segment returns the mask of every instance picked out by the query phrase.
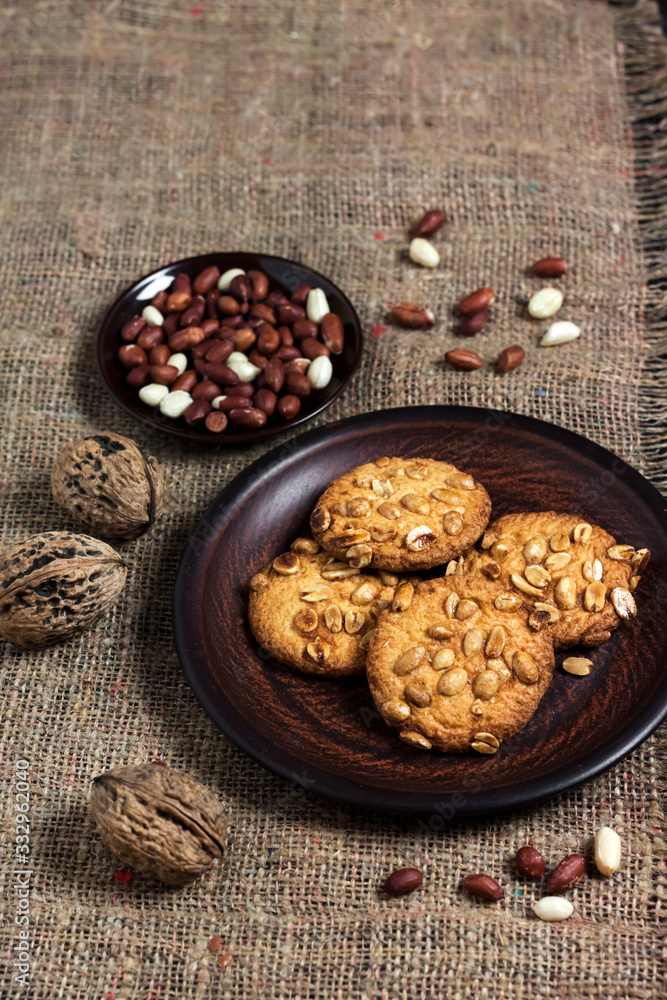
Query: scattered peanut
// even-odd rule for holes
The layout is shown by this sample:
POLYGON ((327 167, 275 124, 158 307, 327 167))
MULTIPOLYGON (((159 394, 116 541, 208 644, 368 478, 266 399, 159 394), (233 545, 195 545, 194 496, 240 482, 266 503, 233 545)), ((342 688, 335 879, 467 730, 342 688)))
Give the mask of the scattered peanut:
POLYGON ((533 294, 528 304, 528 312, 532 317, 540 319, 547 318, 555 314, 561 308, 563 301, 563 294, 560 290, 550 287, 546 287, 533 294))
POLYGON ((151 305, 147 305, 143 310, 141 314, 146 323, 152 326, 162 326, 164 319, 162 315, 158 309, 151 305))
POLYGON ((221 291, 225 291, 229 290, 232 281, 237 277, 244 276, 246 272, 239 268, 233 268, 223 273, 218 282, 218 289, 221 291))
POLYGON ((160 403, 160 412, 164 415, 171 418, 177 418, 183 415, 193 401, 192 397, 189 393, 182 390, 176 390, 165 395, 160 403))
POLYGON ((592 661, 583 657, 567 657, 563 662, 562 667, 567 673, 578 676, 586 676, 590 674, 592 663, 592 661))
POLYGON ((151 383, 141 388, 139 392, 139 398, 148 405, 155 407, 159 406, 163 398, 170 393, 168 386, 155 383, 151 383))
POLYGON ((594 849, 595 864, 599 872, 604 876, 610 876, 619 869, 621 860, 621 841, 619 836, 612 828, 602 826, 595 836, 594 849))
POLYGON ((452 367, 461 370, 473 370, 481 368, 484 363, 481 357, 473 352, 463 348, 459 348, 446 352, 445 359, 452 367))
POLYGON ((573 341, 579 337, 581 333, 580 328, 570 321, 559 321, 552 324, 542 338, 540 342, 540 347, 549 347, 556 346, 573 341))
POLYGON ((422 872, 415 868, 406 868, 395 871, 387 878, 382 887, 384 892, 388 895, 395 897, 405 895, 414 891, 422 885, 423 879, 422 872))
POLYGON ((502 372, 507 372, 516 368, 522 363, 525 357, 525 350, 519 345, 513 345, 503 350, 499 355, 496 362, 498 370, 502 372))
POLYGON ((500 900, 503 896, 503 891, 500 885, 492 878, 488 875, 481 873, 467 876, 463 881, 463 886, 470 894, 488 902, 500 900))
POLYGON ((468 314, 463 315, 460 320, 458 328, 458 332, 463 336, 473 336, 480 332, 485 326, 488 320, 488 314, 486 310, 482 310, 468 314))
POLYGON ((415 225, 412 233, 413 237, 426 237, 431 236, 440 229, 446 223, 446 218, 443 212, 439 210, 428 210, 415 225))
POLYGON ((433 312, 429 309, 413 305, 407 302, 403 302, 391 307, 391 315, 395 322, 404 327, 414 329, 429 329, 433 327, 435 322, 435 318, 433 312))
POLYGON ((306 310, 308 318, 311 322, 320 323, 322 320, 330 311, 329 305, 324 292, 318 288, 313 288, 308 295, 306 306, 306 310))
POLYGON ((306 375, 313 389, 321 389, 326 387, 331 380, 333 373, 332 363, 327 356, 321 356, 314 359, 309 366, 306 375))
POLYGON ((539 900, 533 907, 533 911, 538 918, 543 921, 550 922, 559 921, 567 919, 571 916, 574 910, 573 904, 570 901, 559 896, 548 896, 539 900))
POLYGON ((554 870, 551 875, 548 882, 547 889, 550 893, 557 894, 567 891, 578 883, 585 876, 585 859, 583 855, 579 854, 573 854, 565 857, 554 870))
POLYGON ((559 277, 565 274, 567 270, 567 266, 566 261, 562 258, 549 257, 538 260, 533 264, 531 269, 535 275, 545 278, 552 278, 559 277))
POLYGON ((518 871, 526 877, 533 878, 541 878, 545 875, 546 866, 544 858, 538 850, 530 845, 527 845, 519 849, 516 855, 516 862, 518 871))
POLYGON ((495 299, 495 293, 493 289, 487 287, 483 287, 476 290, 464 297, 458 304, 458 311, 462 316, 473 314, 488 309, 495 299))
POLYGON ((439 252, 435 248, 428 240, 418 237, 412 240, 410 244, 409 253, 410 258, 416 263, 424 267, 433 268, 437 266, 440 260, 439 252))

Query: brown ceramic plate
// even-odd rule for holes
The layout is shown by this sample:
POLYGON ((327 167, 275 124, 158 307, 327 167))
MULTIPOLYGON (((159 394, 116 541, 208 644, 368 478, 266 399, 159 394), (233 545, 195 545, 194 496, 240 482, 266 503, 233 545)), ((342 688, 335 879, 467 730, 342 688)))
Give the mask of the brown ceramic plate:
POLYGON ((289 780, 330 797, 358 806, 430 815, 436 825, 456 815, 477 814, 531 802, 575 785, 610 766, 642 742, 667 714, 667 616, 664 609, 667 591, 661 581, 667 558, 667 531, 663 498, 642 476, 608 451, 567 430, 523 416, 472 408, 433 406, 387 410, 355 417, 305 434, 268 453, 238 476, 210 506, 190 541, 181 564, 175 588, 174 616, 177 651, 195 694, 220 729, 252 757, 289 780), (589 677, 572 677, 557 667, 551 686, 529 724, 492 756, 446 755, 409 748, 379 719, 363 678, 334 682, 293 673, 266 657, 247 627, 246 613, 249 578, 305 529, 311 508, 332 477, 382 454, 450 460, 484 482, 493 500, 493 517, 519 510, 555 509, 598 522, 622 541, 652 549, 652 560, 637 589, 638 618, 620 627, 606 644, 585 654, 595 662, 589 677))
POLYGON ((248 444, 278 435, 306 421, 327 407, 341 394, 359 363, 362 349, 361 323, 353 305, 340 289, 327 278, 305 265, 284 258, 250 253, 220 252, 187 258, 173 263, 142 278, 120 295, 104 317, 97 336, 96 352, 97 364, 102 381, 114 399, 133 416, 150 426, 187 441, 224 446, 248 444), (286 422, 275 415, 260 431, 226 432, 220 435, 212 434, 201 424, 189 428, 183 419, 175 420, 164 417, 158 409, 151 409, 138 398, 138 391, 126 386, 125 379, 127 374, 116 358, 120 346, 119 331, 124 324, 143 309, 158 292, 169 287, 177 274, 186 273, 192 278, 211 265, 217 265, 222 273, 233 267, 262 270, 268 275, 271 290, 277 289, 289 295, 300 283, 308 283, 324 290, 332 311, 341 317, 345 334, 345 344, 342 354, 332 357, 333 378, 326 388, 312 392, 303 402, 302 409, 296 419, 286 422))

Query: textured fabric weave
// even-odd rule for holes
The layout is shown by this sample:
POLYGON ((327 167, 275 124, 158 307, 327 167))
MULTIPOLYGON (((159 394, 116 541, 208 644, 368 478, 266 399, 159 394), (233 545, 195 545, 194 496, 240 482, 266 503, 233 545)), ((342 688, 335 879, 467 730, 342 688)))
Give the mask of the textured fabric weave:
POLYGON ((0 830, 0 996, 55 1000, 169 1000, 197 998, 529 1000, 659 998, 667 992, 662 934, 667 893, 664 843, 665 729, 602 777, 536 807, 472 822, 395 819, 339 808, 269 774, 225 740, 198 705, 176 661, 171 632, 171 593, 180 555, 204 508, 234 476, 270 446, 215 451, 187 447, 135 423, 106 396, 92 365, 95 328, 116 294, 143 274, 176 258, 216 249, 263 251, 301 260, 336 280, 358 307, 366 337, 363 363, 344 395, 314 423, 384 407, 425 403, 469 404, 527 413, 583 433, 660 482, 665 385, 660 204, 664 173, 640 105, 659 111, 667 97, 664 50, 652 2, 624 7, 570 0, 390 0, 273 2, 145 0, 26 0, 0 11, 2 295, 0 482, 3 545, 37 532, 74 526, 54 505, 48 479, 55 452, 69 441, 106 428, 131 436, 163 464, 167 482, 166 511, 157 529, 123 548, 130 565, 126 589, 108 620, 79 639, 37 653, 3 647, 0 830), (176 893, 124 874, 87 819, 90 778, 113 766, 157 759, 186 770, 218 794, 230 813, 225 863, 211 878, 176 893), (592 834, 604 822, 623 836, 623 867, 610 883, 591 878, 574 895, 577 916, 563 926, 539 923, 530 912, 538 890, 513 891, 511 856, 529 837, 553 859, 590 847, 592 834), (523 343, 527 360, 513 374, 455 372, 441 364, 444 352, 458 345, 452 304, 481 284, 498 290, 489 330, 469 345, 490 362, 508 344, 523 343), (563 315, 583 327, 581 340, 550 352, 537 347, 544 325, 526 322, 521 304, 540 283, 526 267, 545 254, 563 255, 570 264, 563 315), (30 763, 30 987, 16 983, 15 774, 18 759, 30 763), (407 228, 429 207, 443 207, 451 221, 436 240, 443 263, 432 272, 407 260, 407 228), (440 319, 433 332, 402 332, 387 320, 387 304, 405 299, 430 306, 440 319), (485 907, 463 896, 460 879, 469 870, 488 870, 510 887, 502 904, 485 907), (390 871, 408 864, 424 869, 424 890, 401 900, 382 899, 377 888, 390 871), (221 953, 206 950, 212 935, 225 938, 221 953))

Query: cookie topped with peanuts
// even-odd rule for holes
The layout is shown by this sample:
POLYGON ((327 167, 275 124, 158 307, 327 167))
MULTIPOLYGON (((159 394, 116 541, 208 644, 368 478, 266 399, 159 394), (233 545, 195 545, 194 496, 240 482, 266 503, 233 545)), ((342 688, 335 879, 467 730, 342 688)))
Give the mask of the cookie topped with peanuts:
POLYGON ((402 583, 395 574, 387 572, 364 572, 334 558, 310 538, 297 538, 289 551, 280 555, 250 580, 249 619, 253 635, 265 650, 278 661, 304 673, 334 678, 364 673, 367 646, 380 611, 391 606, 400 607, 412 592, 412 583, 402 583))
POLYGON ((572 515, 553 512, 508 514, 491 523, 477 547, 467 554, 457 571, 472 573, 497 581, 513 593, 520 596, 529 615, 528 624, 535 632, 545 628, 550 631, 557 649, 580 644, 591 646, 604 642, 622 621, 634 618, 637 610, 633 593, 650 556, 649 550, 617 543, 613 536, 600 527, 572 515))
POLYGON ((411 602, 403 601, 403 610, 386 609, 380 616, 368 649, 367 675, 372 697, 385 722, 398 729, 400 738, 413 747, 450 752, 474 751, 489 755, 525 725, 535 711, 550 682, 554 664, 553 646, 549 634, 528 629, 521 599, 493 581, 472 575, 452 575, 416 584, 411 602))
POLYGON ((482 534, 490 516, 491 502, 486 489, 470 475, 443 461, 421 458, 410 459, 381 457, 372 462, 355 468, 334 480, 319 499, 311 515, 310 522, 315 539, 331 554, 357 568, 370 567, 398 572, 425 569, 443 564, 465 552, 482 534))

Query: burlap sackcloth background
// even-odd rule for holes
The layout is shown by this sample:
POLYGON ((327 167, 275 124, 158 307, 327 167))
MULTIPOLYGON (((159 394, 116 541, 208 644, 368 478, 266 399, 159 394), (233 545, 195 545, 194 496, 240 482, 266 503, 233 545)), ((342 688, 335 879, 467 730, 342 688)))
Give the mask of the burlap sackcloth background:
POLYGON ((78 1000, 213 998, 658 998, 667 990, 661 929, 667 897, 663 832, 665 729, 605 775, 541 805, 478 821, 399 820, 338 808, 270 775, 225 740, 196 703, 177 662, 171 635, 170 595, 181 552, 202 511, 228 481, 269 446, 217 451, 189 449, 132 421, 106 396, 92 367, 95 326, 118 292, 142 274, 175 258, 213 249, 251 249, 302 259, 343 285, 362 315, 367 340, 363 365, 345 394, 319 422, 386 406, 448 402, 512 409, 566 426, 612 449, 659 484, 665 413, 663 274, 665 53, 654 5, 530 0, 232 2, 183 0, 28 0, 3 9, 1 136, 2 542, 72 524, 52 503, 48 477, 55 452, 68 441, 107 428, 131 435, 163 463, 168 485, 167 510, 156 530, 123 548, 131 565, 126 590, 111 616, 83 638, 37 653, 4 647, 2 677, 2 996, 78 1000), (157 759, 187 770, 220 795, 230 814, 226 861, 214 877, 180 891, 161 890, 146 880, 114 881, 117 864, 86 820, 90 779, 111 766, 157 759), (514 891, 510 857, 529 836, 553 858, 590 846, 591 835, 602 822, 618 828, 624 843, 623 867, 610 883, 591 879, 575 892, 576 917, 564 925, 543 925, 530 914, 538 890, 514 891), (446 371, 439 362, 456 341, 449 308, 460 296, 483 283, 499 290, 493 322, 475 344, 488 361, 511 342, 526 344, 526 362, 510 376, 446 371), (524 267, 547 252, 563 254, 571 265, 564 316, 582 324, 582 339, 559 350, 541 351, 515 300, 536 287, 524 267), (14 982, 13 774, 19 757, 31 762, 31 982, 28 990, 14 982), (406 261, 406 228, 425 208, 442 205, 451 221, 439 239, 443 265, 426 273, 406 261), (421 300, 442 317, 434 332, 409 334, 387 324, 385 302, 421 300), (468 870, 489 870, 508 886, 501 905, 478 905, 461 894, 460 878, 468 870), (377 888, 388 872, 409 863, 425 870, 425 889, 403 900, 382 899, 377 888), (226 940, 220 956, 205 948, 214 933, 226 940))

